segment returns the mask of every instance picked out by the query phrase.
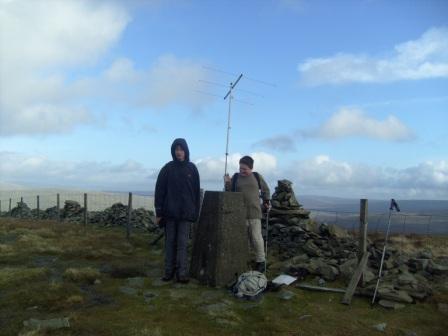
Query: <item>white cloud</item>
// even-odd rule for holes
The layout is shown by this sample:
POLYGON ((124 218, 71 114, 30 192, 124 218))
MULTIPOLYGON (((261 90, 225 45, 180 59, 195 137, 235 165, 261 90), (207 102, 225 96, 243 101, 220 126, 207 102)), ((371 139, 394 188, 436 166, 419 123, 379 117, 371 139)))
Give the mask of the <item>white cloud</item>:
POLYGON ((302 82, 308 85, 339 84, 354 82, 370 83, 379 82, 388 82, 400 80, 413 80, 435 78, 448 78, 448 27, 441 28, 433 28, 425 32, 420 38, 402 43, 395 46, 389 57, 377 57, 366 55, 359 55, 340 53, 328 58, 312 58, 298 65, 298 69, 301 75, 302 82))
MULTIPOLYGON (((263 175, 273 190, 277 179, 291 179, 294 183, 294 187, 298 195, 310 194, 358 198, 379 198, 386 199, 394 197, 402 199, 448 199, 448 160, 422 162, 416 165, 402 169, 377 167, 368 165, 335 160, 327 155, 320 155, 307 159, 294 161, 289 167, 279 167, 275 156, 264 152, 251 153, 255 161, 254 169, 263 175)), ((3 186, 20 185, 22 189, 26 187, 67 187, 94 190, 119 190, 123 191, 140 190, 152 191, 158 171, 144 166, 139 162, 131 160, 120 163, 89 161, 64 161, 52 160, 44 156, 0 151, 0 190, 3 186)), ((224 157, 216 158, 209 157, 194 161, 200 173, 202 187, 208 190, 219 190, 223 185, 224 157)), ((243 156, 237 152, 229 156, 229 173, 232 174, 238 170, 238 161, 243 156)))
MULTIPOLYGON (((224 174, 225 164, 225 156, 217 158, 209 157, 199 159, 194 162, 197 166, 202 180, 209 182, 221 183, 224 174)), ((268 153, 262 152, 255 152, 250 154, 249 154, 254 160, 254 170, 266 176, 273 176, 277 169, 277 161, 276 157, 268 153)), ((229 155, 228 160, 228 173, 231 175, 239 170, 239 160, 246 154, 234 153, 229 155)))
POLYGON ((139 79, 139 76, 137 72, 134 68, 134 64, 130 59, 126 58, 119 58, 114 61, 109 68, 105 70, 103 75, 105 79, 111 82, 133 82, 139 79))
POLYGON ((414 139, 415 136, 412 131, 397 118, 395 116, 389 115, 385 120, 377 120, 366 115, 362 110, 354 108, 342 108, 332 116, 316 130, 304 131, 300 132, 307 137, 319 137, 329 139, 350 137, 354 136, 363 137, 388 141, 408 141, 414 139))
POLYGON ((140 163, 132 160, 128 160, 119 164, 115 164, 108 162, 84 161, 79 162, 73 161, 64 161, 52 160, 44 156, 36 155, 20 154, 22 153, 0 151, 0 175, 4 184, 19 184, 25 186, 48 187, 71 187, 91 189, 114 190, 121 190, 125 191, 138 190, 151 190, 154 182, 150 176, 153 176, 154 170, 146 168, 140 163))
POLYGON ((271 137, 263 139, 253 144, 254 147, 262 147, 281 152, 291 152, 296 150, 296 142, 300 137, 307 138, 340 139, 350 137, 354 137, 375 139, 385 141, 412 141, 416 136, 413 131, 400 121, 397 117, 390 115, 382 121, 369 116, 362 110, 358 108, 348 107, 344 107, 332 115, 330 118, 315 129, 298 129, 286 134, 275 135, 271 137))
POLYGON ((58 132, 70 131, 76 125, 93 121, 92 117, 86 108, 72 102, 73 95, 66 83, 68 79, 64 72, 77 66, 91 66, 118 40, 130 19, 126 10, 113 3, 94 1, 73 0, 57 1, 53 0, 31 1, 14 0, 0 2, 0 82, 2 86, 0 93, 0 135, 58 132), (51 121, 46 125, 42 125, 42 121, 51 121))
POLYGON ((417 199, 448 199, 448 161, 444 160, 434 162, 430 161, 421 163, 415 166, 402 169, 376 167, 363 164, 356 164, 334 160, 325 155, 320 155, 313 158, 294 162, 292 166, 283 173, 294 181, 296 190, 301 194, 324 194, 332 196, 337 196, 357 198, 383 198, 387 199, 391 197, 417 199))
POLYGON ((164 55, 157 58, 155 62, 146 68, 136 69, 133 60, 126 58, 120 58, 114 61, 100 76, 81 78, 72 84, 72 90, 80 96, 86 97, 91 96, 96 99, 100 97, 122 103, 130 106, 147 107, 161 109, 174 105, 181 105, 193 111, 200 111, 204 105, 211 101, 210 97, 200 94, 193 90, 206 90, 204 82, 199 82, 200 79, 208 79, 210 75, 199 62, 187 59, 182 59, 172 55, 164 55))
POLYGON ((127 9, 119 2, 76 0, 54 1, 56 0, 28 1, 17 0, 0 2, 0 80, 2 84, 0 92, 0 137, 21 134, 40 134, 69 132, 79 125, 97 122, 99 117, 89 109, 89 101, 102 99, 108 102, 120 103, 132 107, 147 107, 159 109, 174 105, 184 106, 193 111, 199 111, 212 99, 193 90, 204 89, 198 79, 207 79, 210 75, 197 61, 178 58, 172 55, 163 55, 144 68, 136 68, 131 58, 120 57, 113 61, 107 69, 96 74, 97 69, 90 71, 119 39, 131 19, 127 9), (82 77, 78 76, 79 70, 87 70, 95 74, 82 77))
POLYGON ((264 147, 268 148, 272 150, 284 152, 292 152, 296 150, 295 141, 295 137, 291 135, 287 135, 283 134, 282 135, 278 135, 263 139, 257 142, 252 146, 257 147, 264 147))
POLYGON ((147 102, 151 105, 157 107, 163 107, 172 104, 184 104, 198 110, 205 101, 210 101, 204 96, 193 92, 192 87, 198 87, 201 83, 197 81, 206 79, 210 76, 205 69, 198 63, 190 60, 181 59, 177 58, 172 55, 164 55, 157 60, 150 70, 148 76, 148 89, 147 102))

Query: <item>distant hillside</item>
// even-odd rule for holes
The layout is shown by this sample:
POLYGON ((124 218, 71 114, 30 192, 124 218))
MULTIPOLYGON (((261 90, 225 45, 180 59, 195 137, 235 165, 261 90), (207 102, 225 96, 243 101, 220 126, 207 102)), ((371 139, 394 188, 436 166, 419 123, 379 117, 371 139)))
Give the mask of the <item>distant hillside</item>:
MULTIPOLYGON (((310 195, 297 196, 298 200, 306 209, 351 212, 359 212, 360 203, 360 199, 351 199, 334 197, 310 195)), ((448 216, 448 200, 404 200, 396 199, 402 212, 416 214, 426 214, 444 216, 448 216)), ((389 211, 390 200, 380 200, 368 199, 368 208, 370 213, 384 213, 389 211)))
MULTIPOLYGON (((435 200, 431 201, 425 200, 402 200, 396 199, 402 211, 398 213, 394 211, 391 220, 391 232, 403 234, 415 233, 432 235, 433 234, 448 234, 448 200, 435 200)), ((311 210, 311 215, 316 221, 321 222, 333 223, 352 230, 356 230, 359 225, 359 218, 360 200, 321 196, 309 195, 304 195, 297 198, 299 202, 306 209, 311 210)), ((389 210, 390 200, 368 200, 368 225, 369 231, 385 231, 387 227, 389 210)))

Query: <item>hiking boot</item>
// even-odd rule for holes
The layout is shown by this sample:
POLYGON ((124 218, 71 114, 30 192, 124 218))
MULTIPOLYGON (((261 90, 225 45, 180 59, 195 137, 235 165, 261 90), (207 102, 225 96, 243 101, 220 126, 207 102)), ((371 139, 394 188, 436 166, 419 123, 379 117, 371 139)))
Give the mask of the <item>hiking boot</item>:
POLYGON ((174 271, 173 273, 166 274, 160 279, 165 282, 171 281, 174 277, 174 271))
POLYGON ((190 283, 189 282, 189 278, 185 276, 178 276, 177 278, 177 282, 184 284, 190 283))
POLYGON ((265 262, 257 262, 255 268, 255 270, 261 273, 264 273, 265 271, 265 262))

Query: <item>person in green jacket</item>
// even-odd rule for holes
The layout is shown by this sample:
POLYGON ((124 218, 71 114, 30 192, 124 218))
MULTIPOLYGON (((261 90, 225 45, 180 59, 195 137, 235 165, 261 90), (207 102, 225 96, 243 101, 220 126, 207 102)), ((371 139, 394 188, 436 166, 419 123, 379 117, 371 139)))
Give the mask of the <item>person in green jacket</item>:
POLYGON ((243 156, 239 162, 239 173, 235 173, 231 179, 228 174, 224 178, 226 191, 231 191, 242 192, 246 208, 246 223, 248 230, 248 234, 251 246, 255 255, 256 270, 262 272, 265 270, 266 258, 264 248, 264 244, 261 227, 262 207, 267 210, 270 206, 270 191, 268 186, 263 177, 258 173, 253 171, 254 161, 250 156, 243 156), (260 203, 260 197, 262 198, 263 204, 260 203))

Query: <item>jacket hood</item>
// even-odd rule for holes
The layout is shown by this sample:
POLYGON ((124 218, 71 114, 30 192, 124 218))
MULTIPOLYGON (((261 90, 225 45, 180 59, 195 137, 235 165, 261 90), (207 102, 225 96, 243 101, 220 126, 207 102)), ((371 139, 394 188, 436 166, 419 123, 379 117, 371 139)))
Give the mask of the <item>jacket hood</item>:
POLYGON ((171 146, 171 154, 174 161, 178 161, 177 160, 175 156, 175 148, 179 145, 184 150, 185 154, 185 162, 189 162, 189 149, 186 140, 182 138, 178 138, 174 140, 171 146))

